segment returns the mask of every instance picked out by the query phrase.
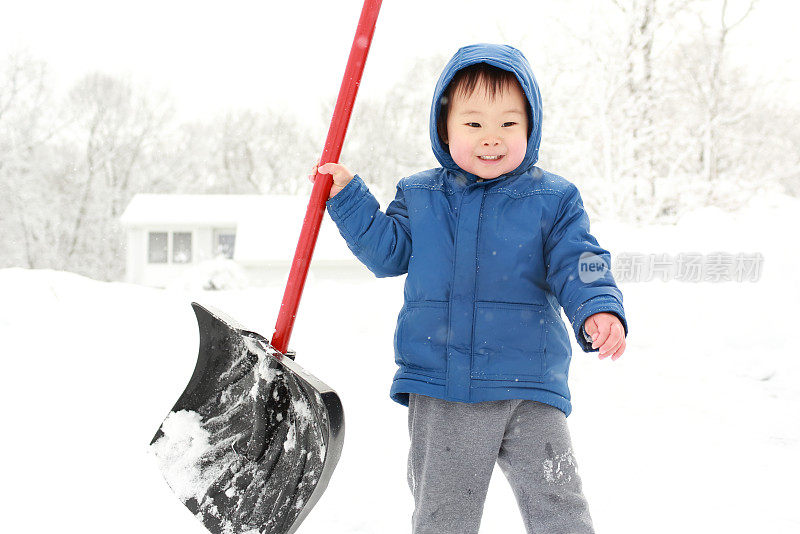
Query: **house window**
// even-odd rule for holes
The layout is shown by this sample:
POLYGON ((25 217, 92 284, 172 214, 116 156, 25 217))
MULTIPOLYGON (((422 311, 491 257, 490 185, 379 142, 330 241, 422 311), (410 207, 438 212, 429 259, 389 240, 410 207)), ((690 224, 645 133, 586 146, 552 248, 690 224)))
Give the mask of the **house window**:
POLYGON ((165 264, 169 263, 178 264, 192 263, 192 232, 149 232, 148 245, 148 263, 155 264, 165 264))
POLYGON ((233 259, 234 253, 236 235, 234 230, 215 230, 214 235, 214 250, 216 256, 222 256, 229 259, 233 259))
POLYGON ((192 263, 192 234, 187 232, 176 232, 172 234, 173 238, 172 243, 172 262, 178 264, 192 263))
POLYGON ((148 257, 148 263, 167 263, 168 259, 168 233, 164 232, 149 232, 148 257))

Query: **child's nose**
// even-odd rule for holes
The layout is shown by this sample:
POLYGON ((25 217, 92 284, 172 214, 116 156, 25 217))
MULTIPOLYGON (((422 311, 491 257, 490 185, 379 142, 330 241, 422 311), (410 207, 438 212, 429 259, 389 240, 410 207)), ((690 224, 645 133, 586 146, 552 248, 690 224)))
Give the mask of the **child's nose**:
POLYGON ((483 145, 486 146, 495 146, 499 145, 501 141, 500 141, 499 137, 495 136, 487 136, 483 141, 483 145))

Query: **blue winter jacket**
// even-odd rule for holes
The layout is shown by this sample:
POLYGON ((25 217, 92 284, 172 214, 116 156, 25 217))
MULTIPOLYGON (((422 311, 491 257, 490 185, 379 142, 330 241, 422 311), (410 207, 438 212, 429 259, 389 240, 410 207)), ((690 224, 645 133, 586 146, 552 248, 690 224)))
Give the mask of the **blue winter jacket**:
POLYGON ((563 306, 579 344, 585 352, 594 350, 582 327, 586 318, 598 312, 616 313, 628 333, 621 296, 609 269, 610 255, 589 232, 589 222, 577 188, 567 180, 536 167, 541 136, 541 98, 533 72, 523 54, 511 46, 479 44, 461 48, 447 64, 436 86, 430 117, 430 137, 435 155, 442 166, 405 177, 398 183, 396 196, 384 212, 358 175, 327 203, 328 211, 353 253, 378 277, 406 275, 403 306, 400 310, 393 342, 398 369, 391 388, 391 398, 406 406, 411 392, 453 401, 472 402, 506 399, 529 399, 553 405, 569 415, 571 407, 567 378, 571 354, 569 335, 559 312, 563 306), (480 61, 514 72, 529 102, 532 125, 524 160, 515 171, 485 182, 458 167, 437 135, 436 122, 440 98, 457 70, 480 61))

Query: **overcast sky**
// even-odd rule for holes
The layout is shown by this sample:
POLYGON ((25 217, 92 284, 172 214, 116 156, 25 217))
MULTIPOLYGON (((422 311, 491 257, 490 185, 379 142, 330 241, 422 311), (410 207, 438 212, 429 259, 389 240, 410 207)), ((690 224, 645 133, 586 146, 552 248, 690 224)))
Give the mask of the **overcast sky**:
MULTIPOLYGON (((130 75, 133 80, 172 92, 181 114, 193 117, 237 106, 258 108, 271 103, 295 108, 336 96, 362 4, 361 0, 257 1, 253 0, 201 1, 175 0, 76 0, 66 1, 46 0, 0 0, 0 47, 4 54, 22 48, 48 62, 59 84, 67 85, 91 70, 130 75)), ((592 1, 484 0, 384 0, 361 91, 378 91, 396 80, 399 65, 418 57, 438 53, 449 56, 459 47, 474 42, 505 42, 521 47, 536 69, 541 39, 560 40, 569 38, 556 20, 574 22, 577 29, 592 15, 592 1)), ((732 37, 736 61, 750 65, 754 72, 800 80, 800 63, 795 52, 800 46, 796 25, 800 9, 795 1, 762 0, 758 9, 732 37)), ((733 10, 745 3, 741 0, 730 0, 733 10)))

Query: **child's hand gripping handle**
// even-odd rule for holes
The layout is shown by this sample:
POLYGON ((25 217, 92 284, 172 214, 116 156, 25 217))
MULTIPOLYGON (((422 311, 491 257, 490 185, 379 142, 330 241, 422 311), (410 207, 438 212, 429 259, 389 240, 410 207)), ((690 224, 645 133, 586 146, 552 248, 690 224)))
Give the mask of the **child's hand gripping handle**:
MULTIPOLYGON (((331 175, 317 172, 299 240, 290 272, 271 343, 280 353, 285 355, 290 337, 325 208, 325 203, 329 196, 333 182, 331 175)), ((371 42, 382 0, 365 0, 350 53, 322 156, 320 162, 337 162, 340 154, 371 42)))
POLYGON ((329 198, 333 198, 336 194, 344 188, 354 176, 350 170, 344 165, 337 163, 327 163, 323 165, 315 165, 312 172, 309 176, 309 180, 314 184, 317 174, 332 175, 332 183, 330 187, 329 198))

